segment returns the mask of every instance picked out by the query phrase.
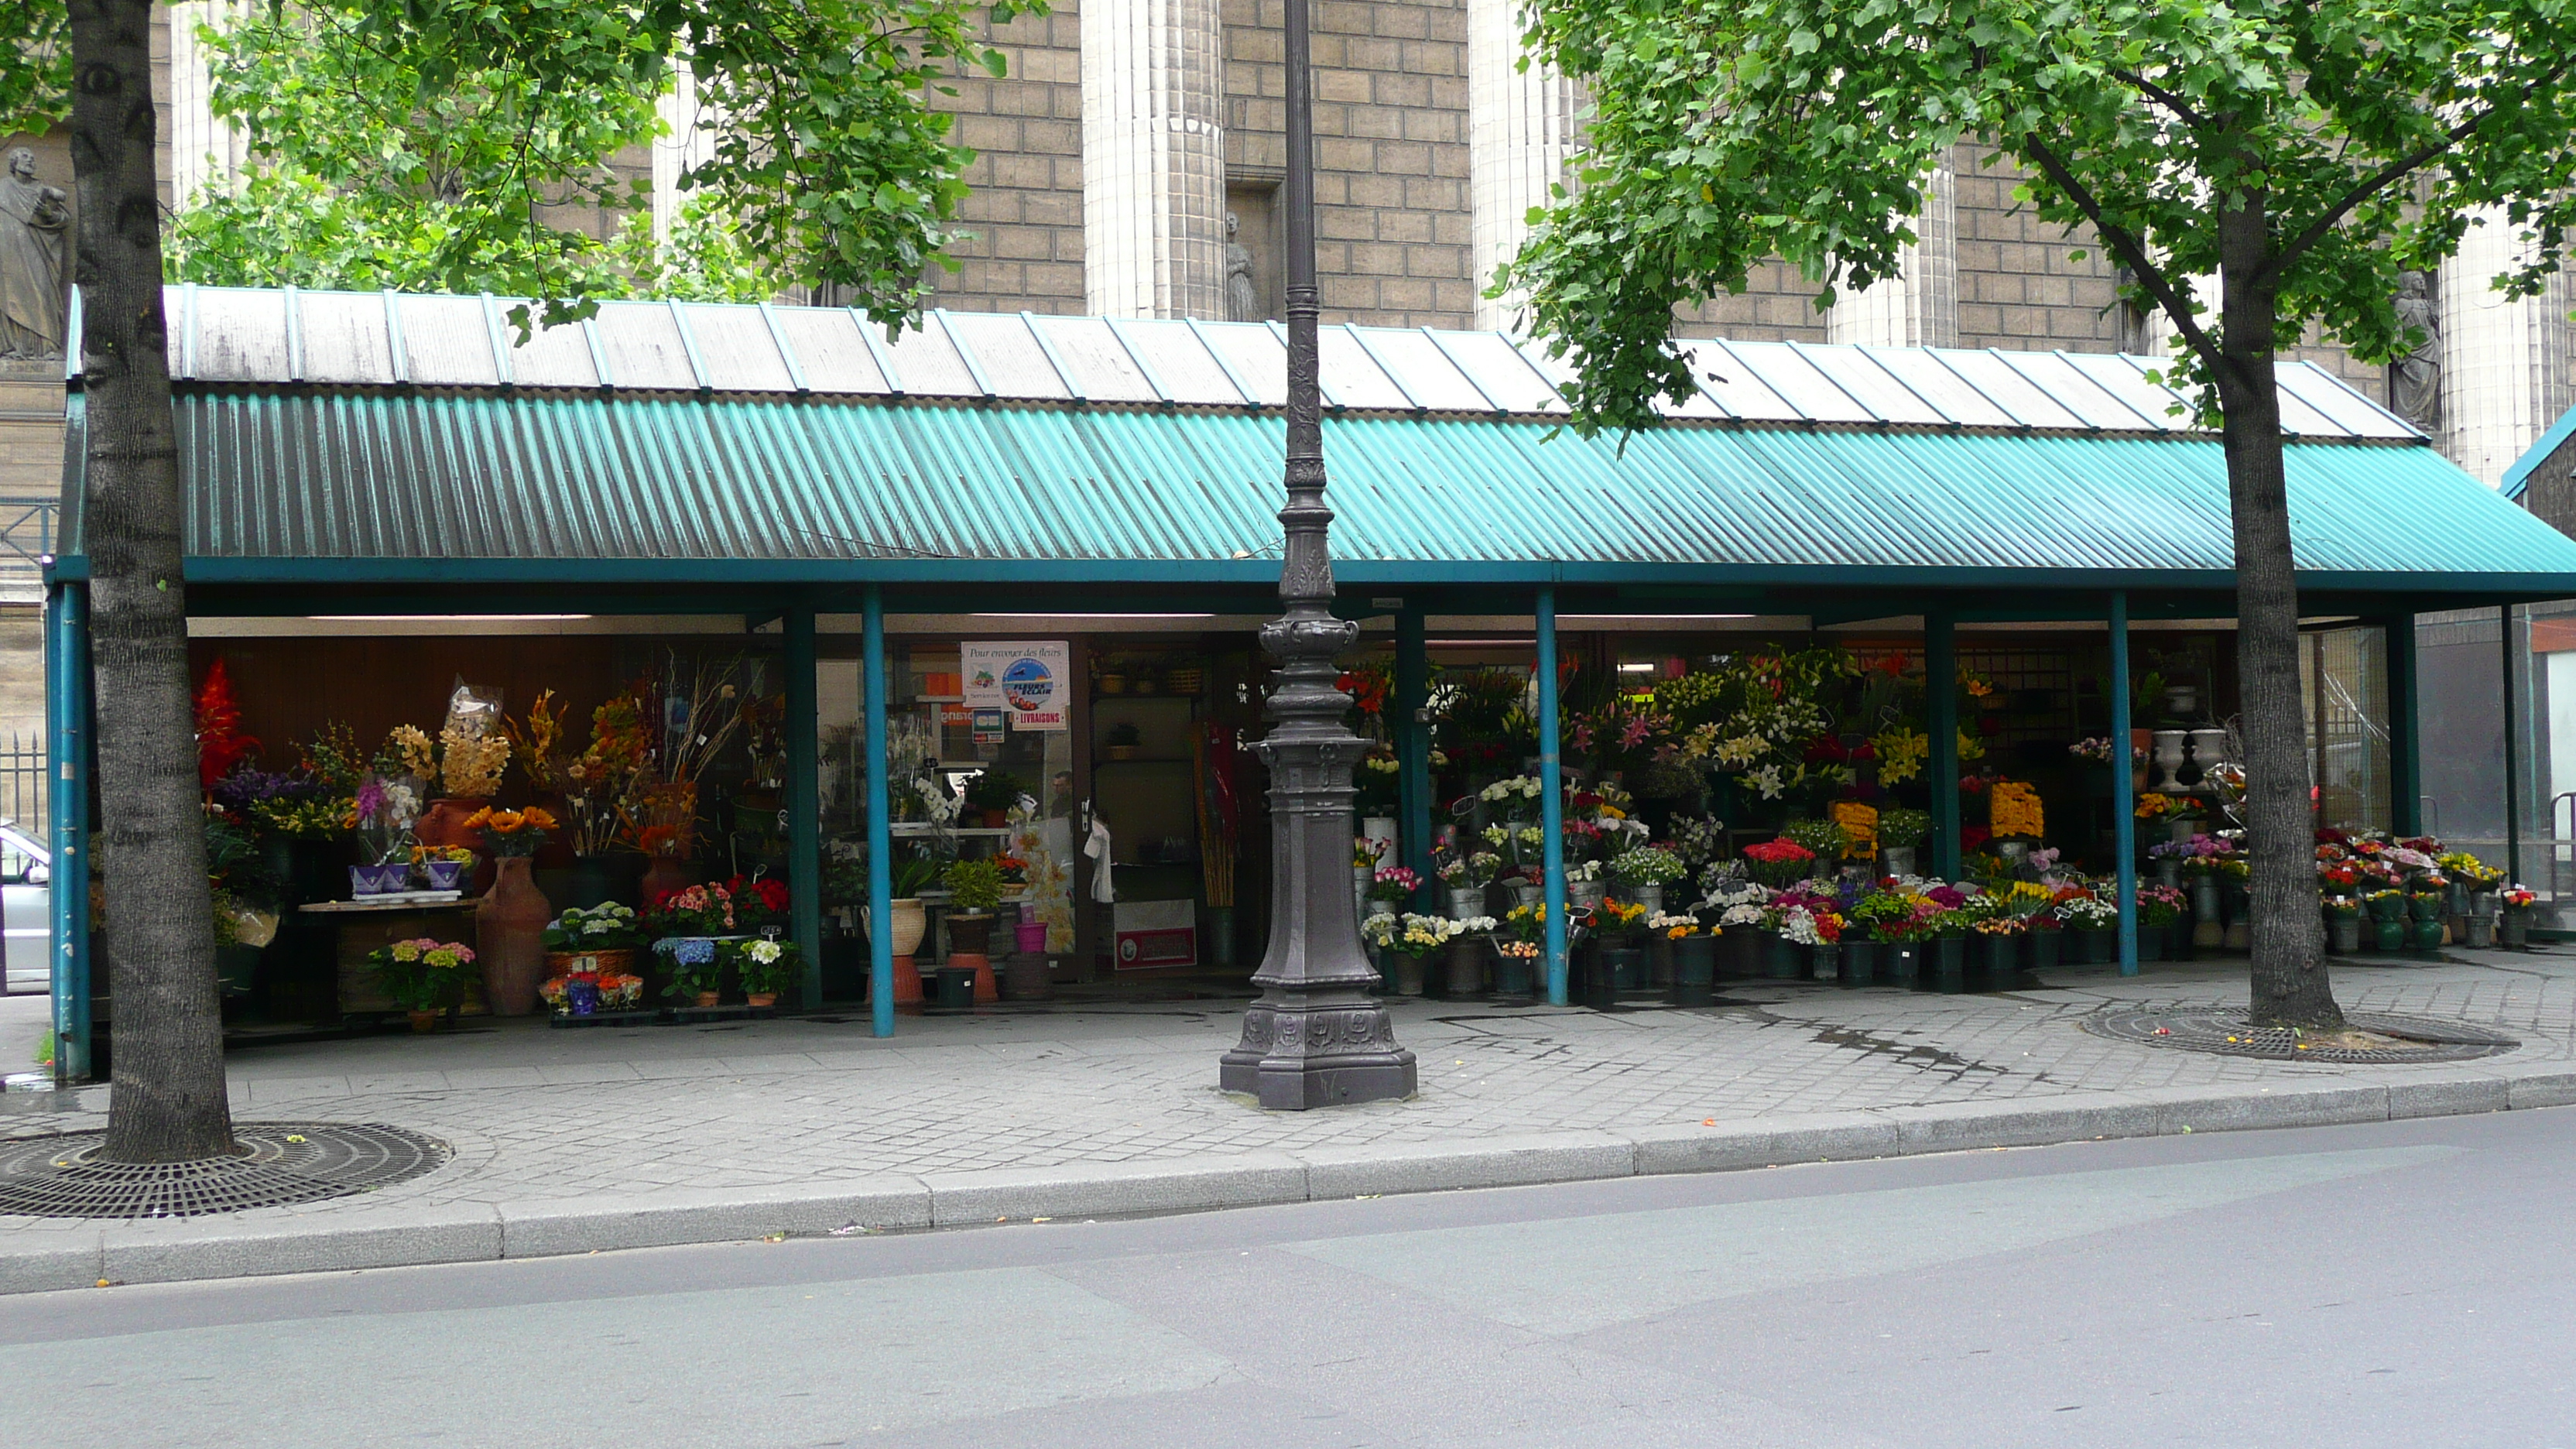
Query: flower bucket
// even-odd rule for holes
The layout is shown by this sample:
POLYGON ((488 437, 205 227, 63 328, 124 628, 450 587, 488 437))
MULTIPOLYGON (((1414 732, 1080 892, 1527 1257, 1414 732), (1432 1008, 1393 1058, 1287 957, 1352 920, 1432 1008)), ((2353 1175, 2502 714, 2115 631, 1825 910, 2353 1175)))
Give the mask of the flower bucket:
POLYGON ((2109 964, 2117 958, 2117 930, 2082 930, 2074 933, 2078 939, 2081 963, 2094 965, 2109 964))
POLYGON ((1569 881, 1566 886, 1569 909, 1597 909, 1607 898, 1607 883, 1596 879, 1587 881, 1569 881))
POLYGON ((2332 917, 2329 922, 2330 949, 2337 955, 2354 955, 2360 950, 2362 921, 2358 914, 2344 913, 2332 917))
POLYGON ((1941 935, 1934 938, 1931 959, 1931 973, 1935 979, 1931 984, 1943 994, 1957 994, 1965 989, 1966 939, 1960 935, 1941 935))
POLYGON ((1035 922, 1023 921, 1014 925, 1015 945, 1018 952, 1025 955, 1036 955, 1045 953, 1048 934, 1047 925, 1042 921, 1035 922))
POLYGON ((1658 882, 1638 884, 1632 888, 1631 898, 1633 903, 1643 907, 1648 917, 1661 914, 1664 907, 1664 886, 1658 882))
POLYGON ((2372 923, 2373 946, 2379 953, 2392 953, 2403 949, 2406 935, 2406 922, 2392 917, 2375 917, 2372 923))
POLYGON ((1537 958, 1498 952, 1494 975, 1494 990, 1496 994, 1508 996, 1529 996, 1534 994, 1533 983, 1537 958))
POLYGON ((1887 943, 1879 975, 1891 985, 1910 988, 1917 982, 1921 974, 1922 946, 1918 941, 1887 943))
POLYGON ((1479 993, 1483 987, 1485 943, 1477 938, 1463 936, 1452 940, 1445 953, 1446 969, 1442 995, 1451 1000, 1466 999, 1479 993))
POLYGON ((1838 942, 1821 942, 1809 949, 1812 975, 1817 981, 1838 981, 1841 974, 1841 960, 1844 947, 1838 942))
POLYGON ((1871 984, 1877 965, 1880 943, 1855 934, 1849 937, 1842 943, 1837 984, 1846 988, 1854 988, 1871 984))
POLYGON ((2407 948, 2414 953, 2428 955, 2438 953, 2443 943, 2443 926, 2438 918, 2416 920, 2410 924, 2407 948))
POLYGON ((2472 949, 2490 949, 2494 943, 2493 921, 2489 916, 2482 914, 2472 914, 2466 917, 2466 945, 2472 949))
POLYGON ((2020 939, 2013 935, 1986 934, 1978 942, 1977 962, 1984 990, 2007 990, 2015 984, 2020 970, 2020 939))
POLYGON ((2054 969, 2060 964, 2065 934, 2062 930, 2033 930, 2029 936, 2029 967, 2034 970, 2054 969))
POLYGON ((2508 907, 2503 910, 2499 918, 2500 942, 2504 947, 2512 949, 2523 949, 2527 947, 2531 911, 2529 907, 2514 908, 2508 907))
POLYGON ((1762 974, 1766 979, 1783 980, 1796 979, 1803 974, 1803 966, 1798 945, 1782 937, 1772 936, 1767 938, 1762 961, 1762 974))
POLYGON ((1457 920, 1473 919, 1484 916, 1485 891, 1483 887, 1454 886, 1447 889, 1446 894, 1449 918, 1457 920))
POLYGON ((1713 1001, 1718 939, 1712 936, 1698 935, 1678 939, 1671 942, 1674 977, 1673 1000, 1678 1005, 1705 1005, 1713 1001))

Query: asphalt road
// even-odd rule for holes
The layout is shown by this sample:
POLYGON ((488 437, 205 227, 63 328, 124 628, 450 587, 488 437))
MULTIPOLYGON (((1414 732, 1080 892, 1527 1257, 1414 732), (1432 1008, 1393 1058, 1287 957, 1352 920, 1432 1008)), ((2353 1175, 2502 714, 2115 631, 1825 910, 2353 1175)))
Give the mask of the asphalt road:
POLYGON ((2570 1206, 2576 1195, 2576 1108, 2293 1132, 2219 1135, 1269 1208, 1174 1218, 663 1250, 526 1262, 112 1289, 0 1300, 0 1441, 108 1446, 801 1446, 1783 1446, 2514 1446, 2576 1443, 2570 1206))

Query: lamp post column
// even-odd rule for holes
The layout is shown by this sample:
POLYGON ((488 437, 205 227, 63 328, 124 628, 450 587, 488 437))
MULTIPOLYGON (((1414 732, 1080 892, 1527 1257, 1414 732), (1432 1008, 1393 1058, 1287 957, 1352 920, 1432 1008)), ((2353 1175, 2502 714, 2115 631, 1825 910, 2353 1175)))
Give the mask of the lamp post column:
POLYGON ((1366 746, 1341 723, 1348 700, 1336 687, 1336 657, 1357 641, 1358 625, 1330 613, 1334 596, 1320 424, 1308 0, 1285 0, 1286 286, 1288 382, 1283 561, 1279 589, 1284 612, 1261 629, 1263 648, 1278 664, 1278 681, 1265 710, 1273 728, 1252 750, 1268 767, 1273 856, 1270 932, 1262 966, 1253 978, 1262 995, 1246 1010, 1241 1041, 1221 1058, 1220 1088, 1254 1096, 1264 1108, 1298 1109, 1412 1096, 1416 1087, 1415 1056, 1397 1045, 1386 1008, 1368 992, 1378 979, 1361 950, 1349 873, 1354 835, 1352 774, 1366 746))

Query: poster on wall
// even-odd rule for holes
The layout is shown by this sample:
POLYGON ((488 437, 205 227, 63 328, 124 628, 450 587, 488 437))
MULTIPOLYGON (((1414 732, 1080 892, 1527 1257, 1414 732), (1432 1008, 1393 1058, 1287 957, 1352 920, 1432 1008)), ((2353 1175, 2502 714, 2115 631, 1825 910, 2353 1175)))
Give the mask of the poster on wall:
POLYGON ((969 708, 996 708, 1006 711, 1011 730, 1061 732, 1069 728, 1068 695, 1069 644, 1065 641, 968 641, 960 643, 965 702, 969 708))

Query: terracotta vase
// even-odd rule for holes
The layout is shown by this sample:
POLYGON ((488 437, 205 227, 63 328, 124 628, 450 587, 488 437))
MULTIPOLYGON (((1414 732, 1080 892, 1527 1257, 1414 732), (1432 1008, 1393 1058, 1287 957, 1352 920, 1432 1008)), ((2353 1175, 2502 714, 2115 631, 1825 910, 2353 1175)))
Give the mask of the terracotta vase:
POLYGON ((715 991, 701 991, 694 994, 694 1003, 697 1008, 711 1008, 719 1005, 720 993, 715 991))
POLYGON ((665 853, 653 855, 640 883, 641 904, 648 907, 658 896, 679 891, 691 885, 702 883, 702 877, 695 863, 687 857, 665 853))
POLYGON ((429 1033, 436 1029, 440 1015, 438 1011, 418 1010, 406 1012, 410 1029, 413 1033, 429 1033))
POLYGON ((493 887, 481 898, 476 917, 478 957, 490 1011, 499 1016, 527 1015, 536 1010, 546 965, 543 931, 554 914, 551 905, 532 880, 530 857, 500 858, 493 887))
POLYGON ((774 1006, 777 994, 773 992, 755 992, 746 994, 746 1005, 753 1008, 768 1008, 774 1006))
POLYGON ((487 853, 481 830, 465 828, 464 821, 489 804, 488 800, 443 796, 430 804, 415 823, 413 834, 418 845, 433 847, 463 847, 478 854, 471 878, 462 887, 469 895, 486 893, 496 877, 492 856, 487 853))

